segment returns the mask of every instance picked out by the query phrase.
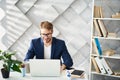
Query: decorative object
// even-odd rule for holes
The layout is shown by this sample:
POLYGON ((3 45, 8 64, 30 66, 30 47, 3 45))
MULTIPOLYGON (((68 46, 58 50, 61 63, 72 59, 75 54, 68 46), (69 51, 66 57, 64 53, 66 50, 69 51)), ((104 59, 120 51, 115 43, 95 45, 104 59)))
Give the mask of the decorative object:
POLYGON ((20 65, 23 63, 21 61, 14 59, 13 60, 13 56, 14 56, 16 52, 14 51, 15 52, 11 51, 4 51, 0 50, 0 60, 3 61, 3 69, 2 67, 1 71, 3 78, 9 78, 9 75, 11 70, 19 72, 21 72, 20 67, 20 65))

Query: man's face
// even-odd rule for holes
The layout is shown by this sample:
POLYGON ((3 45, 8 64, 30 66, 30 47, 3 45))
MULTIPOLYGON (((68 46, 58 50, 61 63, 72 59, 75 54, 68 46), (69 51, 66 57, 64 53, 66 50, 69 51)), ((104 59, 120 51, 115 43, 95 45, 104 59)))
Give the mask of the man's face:
POLYGON ((53 31, 52 30, 48 30, 48 29, 43 28, 39 30, 41 31, 40 35, 41 33, 41 38, 42 38, 44 43, 48 43, 51 42, 52 38, 52 35, 53 31))

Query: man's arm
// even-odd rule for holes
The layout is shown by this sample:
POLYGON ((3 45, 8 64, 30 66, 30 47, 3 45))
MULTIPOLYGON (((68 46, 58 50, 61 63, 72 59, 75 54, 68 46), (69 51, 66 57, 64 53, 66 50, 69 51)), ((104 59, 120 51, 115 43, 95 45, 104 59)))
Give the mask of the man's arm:
POLYGON ((63 49, 62 53, 63 65, 64 63, 63 68, 69 68, 73 65, 73 61, 69 53, 65 44, 65 42, 63 42, 63 44, 62 51, 63 49), (64 65, 65 65, 65 66, 64 67, 64 65))
POLYGON ((27 53, 26 54, 24 61, 26 61, 33 58, 34 57, 34 53, 33 44, 31 40, 30 46, 27 53))

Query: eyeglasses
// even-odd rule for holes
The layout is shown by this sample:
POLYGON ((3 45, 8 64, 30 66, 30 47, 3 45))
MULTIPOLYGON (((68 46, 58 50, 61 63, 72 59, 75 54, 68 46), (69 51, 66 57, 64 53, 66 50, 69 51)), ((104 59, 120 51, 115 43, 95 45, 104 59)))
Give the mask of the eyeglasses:
POLYGON ((46 37, 50 37, 52 33, 46 33, 48 34, 43 33, 39 34, 43 37, 48 36, 46 37))

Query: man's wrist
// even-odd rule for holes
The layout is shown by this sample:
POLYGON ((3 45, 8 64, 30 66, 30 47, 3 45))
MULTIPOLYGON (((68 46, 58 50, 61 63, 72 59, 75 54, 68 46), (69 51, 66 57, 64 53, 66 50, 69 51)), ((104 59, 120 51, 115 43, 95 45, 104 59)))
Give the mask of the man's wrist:
POLYGON ((64 64, 63 63, 61 67, 63 71, 65 68, 66 70, 66 65, 64 64))

